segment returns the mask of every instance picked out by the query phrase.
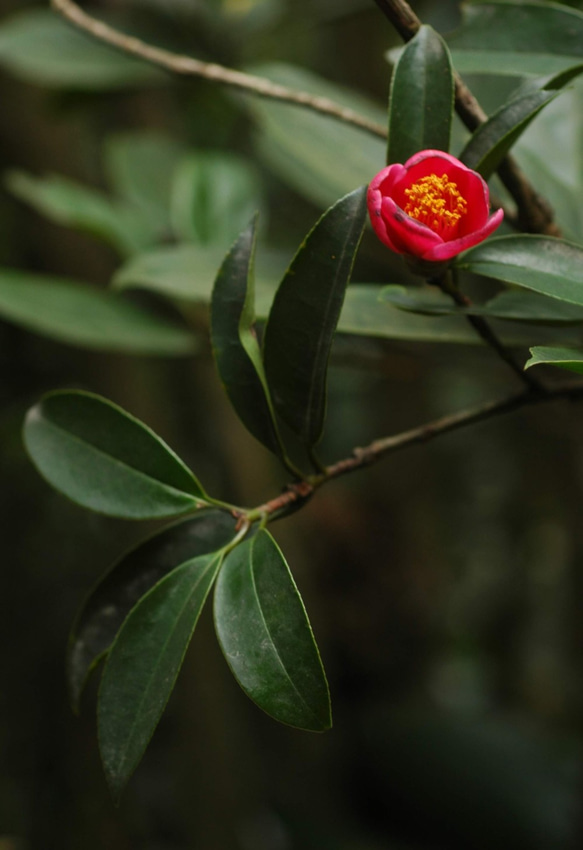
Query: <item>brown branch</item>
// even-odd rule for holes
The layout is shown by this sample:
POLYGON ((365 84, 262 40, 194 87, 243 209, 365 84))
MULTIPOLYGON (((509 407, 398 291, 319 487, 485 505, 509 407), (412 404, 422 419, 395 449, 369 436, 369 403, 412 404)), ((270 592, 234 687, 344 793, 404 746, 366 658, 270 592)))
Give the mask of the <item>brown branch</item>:
MULTIPOLYGON (((547 201, 537 193, 513 158, 508 155, 498 168, 499 177, 517 204, 519 226, 527 232, 558 236, 562 234, 553 219, 553 211, 547 201)), ((376 4, 406 42, 412 39, 418 31, 422 23, 410 6, 405 0, 375 0, 376 4)), ((457 72, 454 72, 455 100, 455 110, 466 127, 472 132, 487 120, 487 115, 457 72)))
POLYGON ((260 517, 265 517, 272 520, 288 514, 301 507, 320 487, 337 478, 374 464, 389 455, 413 445, 425 443, 437 437, 476 423, 532 405, 563 399, 575 400, 583 398, 583 382, 556 384, 542 393, 528 389, 500 400, 489 402, 442 417, 424 425, 390 436, 374 440, 368 446, 355 448, 350 456, 327 466, 323 473, 311 477, 305 481, 289 485, 284 492, 249 512, 245 512, 245 516, 252 521, 260 517))
POLYGON ((137 57, 175 74, 194 76, 235 88, 263 97, 281 101, 313 110, 359 128, 384 139, 388 136, 386 127, 370 120, 358 113, 327 98, 288 88, 268 80, 213 63, 205 62, 150 45, 138 38, 124 34, 85 12, 72 0, 51 0, 52 8, 75 26, 98 40, 126 53, 137 57))

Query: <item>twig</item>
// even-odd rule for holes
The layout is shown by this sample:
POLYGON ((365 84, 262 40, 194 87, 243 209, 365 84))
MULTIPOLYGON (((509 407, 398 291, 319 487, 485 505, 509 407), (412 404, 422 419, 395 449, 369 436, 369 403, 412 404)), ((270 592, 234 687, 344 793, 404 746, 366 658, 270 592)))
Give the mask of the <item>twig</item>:
POLYGON ((243 90, 262 97, 273 99, 304 107, 357 127, 383 139, 387 137, 386 127, 368 119, 364 116, 327 98, 288 88, 263 78, 248 74, 213 63, 204 62, 188 56, 178 54, 150 45, 138 38, 124 34, 85 12, 72 0, 51 0, 52 7, 72 24, 102 42, 176 74, 200 77, 214 82, 243 90))
MULTIPOLYGON (((517 204, 519 225, 527 232, 538 233, 559 237, 562 233, 553 219, 553 211, 548 202, 537 193, 512 157, 508 155, 497 169, 500 178, 517 204)), ((406 42, 413 38, 423 23, 405 0, 375 0, 376 4, 406 42)), ((455 108, 458 115, 467 128, 472 132, 487 120, 487 115, 457 72, 454 72, 455 100, 455 108)))
POLYGON ((313 476, 303 482, 290 484, 283 493, 245 514, 250 519, 260 515, 273 520, 296 510, 304 504, 318 489, 332 480, 371 465, 389 455, 413 445, 427 442, 437 437, 470 425, 535 404, 563 399, 575 400, 583 398, 583 382, 556 384, 542 393, 528 389, 500 400, 488 402, 435 420, 429 423, 398 434, 374 440, 368 446, 355 448, 350 456, 340 460, 327 467, 321 474, 313 476))

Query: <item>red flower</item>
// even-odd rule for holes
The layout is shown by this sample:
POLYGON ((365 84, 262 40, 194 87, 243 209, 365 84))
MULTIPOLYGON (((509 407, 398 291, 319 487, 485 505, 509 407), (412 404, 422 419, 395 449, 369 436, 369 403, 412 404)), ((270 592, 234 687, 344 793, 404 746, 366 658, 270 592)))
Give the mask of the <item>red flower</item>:
POLYGON ((392 164, 376 175, 369 186, 367 200, 369 213, 374 230, 382 242, 395 252, 430 262, 446 261, 487 238, 502 223, 503 211, 499 210, 489 217, 489 191, 486 183, 478 173, 468 168, 453 156, 438 150, 425 150, 413 156, 404 164, 392 164))

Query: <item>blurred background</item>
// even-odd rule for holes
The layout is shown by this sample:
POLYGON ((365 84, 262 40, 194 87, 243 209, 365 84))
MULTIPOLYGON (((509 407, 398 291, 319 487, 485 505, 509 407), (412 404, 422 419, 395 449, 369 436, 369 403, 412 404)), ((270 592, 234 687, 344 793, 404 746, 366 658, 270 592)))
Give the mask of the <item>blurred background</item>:
MULTIPOLYGON (((159 288, 180 289, 181 258, 165 253, 166 284, 140 265, 148 252, 188 247, 204 286, 207 256, 220 258, 242 219, 260 208, 266 267, 289 257, 325 206, 384 167, 382 141, 282 105, 259 102, 196 79, 177 80, 85 41, 48 12, 46 3, 0 0, 0 266, 30 275, 71 279, 105 290, 113 276, 137 285, 128 298, 191 331, 195 354, 122 352, 120 344, 76 345, 72 331, 45 327, 33 307, 17 314, 0 298, 0 511, 2 577, 0 731, 0 850, 501 850, 568 850, 580 847, 583 684, 583 525, 580 514, 583 471, 580 406, 556 404, 520 412, 408 450, 323 489, 306 509, 273 527, 304 597, 329 678, 335 719, 333 730, 320 737, 279 726, 249 702, 231 677, 214 638, 210 609, 201 619, 169 707, 118 809, 112 806, 100 767, 95 722, 96 682, 87 688, 79 718, 68 707, 64 670, 67 635, 76 611, 95 581, 120 554, 158 526, 109 520, 73 506, 41 480, 24 453, 19 430, 26 411, 47 390, 74 386, 103 394, 148 423, 190 464, 212 494, 238 504, 259 504, 286 483, 279 467, 234 418, 215 375, 208 344, 206 309, 163 299, 159 288), (227 207, 220 207, 220 181, 226 182, 227 207)), ((109 21, 156 44, 235 67, 258 68, 280 80, 340 97, 383 119, 391 70, 384 54, 399 41, 371 0, 105 0, 91 7, 109 21)), ((516 389, 515 380, 486 350, 459 342, 417 341, 413 330, 388 339, 341 335, 335 347, 323 458, 329 462, 372 439, 516 389)), ((569 107, 542 123, 522 148, 523 163, 548 182, 576 184, 566 155, 581 141, 569 107), (560 130, 562 156, 540 166, 560 130)), ((356 282, 404 282, 403 269, 367 232, 354 276, 356 282)), ((443 33, 460 24, 457 2, 415 2, 416 12, 443 33)), ((509 82, 473 79, 489 109, 504 97, 509 82)), ((579 211, 564 196, 552 198, 577 239, 579 211)))

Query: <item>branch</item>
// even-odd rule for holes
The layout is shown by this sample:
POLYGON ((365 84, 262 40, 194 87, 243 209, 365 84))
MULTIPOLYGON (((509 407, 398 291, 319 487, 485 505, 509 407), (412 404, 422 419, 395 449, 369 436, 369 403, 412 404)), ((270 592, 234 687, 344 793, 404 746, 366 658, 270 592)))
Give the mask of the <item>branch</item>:
POLYGON ((72 0, 51 0, 52 8, 79 29, 115 48, 176 74, 194 76, 235 88, 263 97, 281 101, 304 107, 357 127, 383 139, 387 138, 387 129, 352 110, 344 107, 327 98, 296 90, 274 83, 264 78, 251 75, 213 63, 205 62, 150 45, 139 39, 122 33, 85 12, 72 0))
POLYGON ((413 445, 427 442, 437 437, 476 423, 532 405, 562 399, 577 400, 583 398, 583 382, 558 384, 546 390, 544 394, 529 389, 500 400, 488 402, 441 418, 399 434, 374 440, 368 446, 355 448, 350 456, 329 466, 320 474, 298 483, 290 484, 283 493, 249 512, 244 512, 245 517, 252 521, 260 517, 273 520, 299 509, 318 489, 332 480, 371 465, 389 455, 413 445))
MULTIPOLYGON (((528 232, 545 234, 558 237, 562 234, 553 219, 553 211, 547 201, 537 193, 512 157, 508 155, 498 168, 499 177, 517 204, 518 210, 518 222, 522 229, 528 232)), ((375 0, 376 4, 406 42, 412 39, 423 24, 405 0, 375 0)), ((458 115, 467 128, 472 132, 487 120, 488 116, 481 107, 458 73, 454 71, 455 101, 455 108, 458 115)))

